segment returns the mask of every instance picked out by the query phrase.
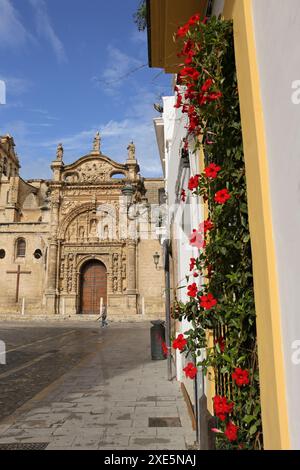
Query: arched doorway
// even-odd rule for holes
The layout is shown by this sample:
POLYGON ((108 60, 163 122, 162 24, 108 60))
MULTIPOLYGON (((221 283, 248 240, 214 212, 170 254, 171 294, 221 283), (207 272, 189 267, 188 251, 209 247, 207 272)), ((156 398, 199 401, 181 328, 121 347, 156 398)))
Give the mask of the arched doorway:
POLYGON ((97 260, 91 260, 84 264, 81 270, 80 277, 80 313, 85 314, 100 314, 100 306, 101 298, 103 298, 103 305, 107 305, 107 271, 105 265, 101 262, 97 260))

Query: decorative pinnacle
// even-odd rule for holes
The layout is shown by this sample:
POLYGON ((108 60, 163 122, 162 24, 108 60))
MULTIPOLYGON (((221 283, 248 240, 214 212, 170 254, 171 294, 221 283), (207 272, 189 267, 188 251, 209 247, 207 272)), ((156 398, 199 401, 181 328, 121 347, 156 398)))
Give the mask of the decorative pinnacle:
POLYGON ((60 142, 57 147, 56 158, 57 161, 62 161, 63 157, 64 150, 62 145, 60 142))
POLYGON ((135 160, 135 151, 136 149, 134 144, 132 140, 127 147, 128 153, 128 160, 135 160))
POLYGON ((93 148, 93 152, 98 153, 100 153, 101 141, 101 137, 99 131, 96 134, 95 139, 94 137, 93 148))

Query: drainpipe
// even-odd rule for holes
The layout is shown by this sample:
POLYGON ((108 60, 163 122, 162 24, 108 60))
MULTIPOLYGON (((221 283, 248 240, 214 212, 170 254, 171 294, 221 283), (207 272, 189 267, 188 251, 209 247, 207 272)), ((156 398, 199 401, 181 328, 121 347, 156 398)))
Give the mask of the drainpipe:
POLYGON ((165 239, 163 243, 164 255, 164 260, 165 282, 165 315, 166 321, 165 319, 166 324, 165 329, 165 337, 166 345, 168 349, 167 362, 167 372, 168 380, 171 381, 172 379, 172 365, 171 342, 171 316, 170 312, 171 302, 170 290, 171 286, 170 279, 169 254, 169 241, 165 239))

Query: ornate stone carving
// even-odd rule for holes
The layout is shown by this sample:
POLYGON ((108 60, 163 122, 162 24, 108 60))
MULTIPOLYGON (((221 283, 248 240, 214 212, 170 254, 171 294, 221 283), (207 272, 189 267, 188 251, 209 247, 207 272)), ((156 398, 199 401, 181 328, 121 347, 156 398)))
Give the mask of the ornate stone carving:
POLYGON ((112 291, 115 292, 120 292, 121 290, 121 282, 119 270, 119 255, 118 253, 114 253, 112 256, 112 291))
POLYGON ((67 214, 76 207, 79 203, 76 201, 68 200, 64 200, 61 207, 61 215, 65 216, 67 214))
POLYGON ((79 179, 79 174, 78 176, 77 172, 71 172, 64 174, 64 181, 67 183, 72 183, 70 184, 77 183, 79 179))
POLYGON ((79 175, 79 181, 91 183, 95 183, 102 182, 106 180, 110 179, 110 173, 113 169, 111 165, 104 161, 98 160, 100 161, 94 160, 82 164, 77 170, 79 175))
POLYGON ((74 263, 74 259, 75 257, 73 253, 70 253, 68 256, 67 275, 67 292, 70 293, 76 290, 76 288, 74 284, 74 272, 75 268, 74 263))

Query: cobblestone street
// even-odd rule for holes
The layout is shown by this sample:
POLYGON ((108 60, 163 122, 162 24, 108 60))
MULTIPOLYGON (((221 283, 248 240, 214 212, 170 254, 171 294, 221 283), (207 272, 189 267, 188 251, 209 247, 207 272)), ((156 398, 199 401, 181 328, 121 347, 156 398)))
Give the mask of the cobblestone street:
POLYGON ((195 437, 178 382, 169 383, 166 378, 166 361, 150 361, 149 323, 136 324, 114 324, 103 330, 89 324, 72 324, 42 328, 38 326, 14 327, 6 324, 1 330, 1 339, 7 342, 7 366, 2 365, 0 370, 1 414, 2 420, 0 424, 0 445, 39 443, 46 449, 113 449, 185 449, 194 443, 195 437))

